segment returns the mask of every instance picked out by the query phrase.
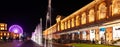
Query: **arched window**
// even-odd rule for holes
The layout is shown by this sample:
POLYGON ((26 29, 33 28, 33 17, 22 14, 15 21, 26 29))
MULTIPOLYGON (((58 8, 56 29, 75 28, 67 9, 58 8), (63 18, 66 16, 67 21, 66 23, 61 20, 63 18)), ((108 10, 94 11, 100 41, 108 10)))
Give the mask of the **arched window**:
POLYGON ((76 26, 79 26, 80 24, 80 16, 78 14, 76 17, 76 26))
POLYGON ((106 16, 107 8, 105 3, 101 3, 99 6, 98 14, 98 18, 99 20, 102 19, 106 18, 106 16))
POLYGON ((64 22, 61 22, 61 30, 64 30, 64 22))
POLYGON ((86 24, 86 13, 83 13, 81 19, 81 24, 86 24))
POLYGON ((120 14, 120 0, 113 0, 112 3, 112 16, 115 14, 120 14))
POLYGON ((65 29, 67 29, 67 22, 65 20, 65 29))
POLYGON ((94 22, 95 20, 95 14, 94 16, 95 12, 94 14, 94 9, 91 9, 89 12, 88 18, 89 16, 89 22, 94 22))
POLYGON ((68 28, 70 28, 70 23, 71 23, 69 19, 68 21, 68 28))
POLYGON ((74 27, 74 22, 75 24, 74 18, 72 18, 72 27, 74 27))

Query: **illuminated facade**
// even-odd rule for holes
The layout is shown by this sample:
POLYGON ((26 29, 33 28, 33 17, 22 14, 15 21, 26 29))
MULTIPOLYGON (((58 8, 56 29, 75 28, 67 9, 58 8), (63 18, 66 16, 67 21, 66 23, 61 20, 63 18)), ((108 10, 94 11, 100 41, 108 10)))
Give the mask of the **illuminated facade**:
POLYGON ((7 24, 5 23, 0 23, 0 39, 4 39, 2 38, 5 37, 5 39, 9 39, 10 37, 14 39, 21 37, 19 35, 19 34, 7 31, 7 24))
MULTIPOLYGON (((73 41, 76 37, 77 36, 79 37, 76 39, 81 40, 90 40, 90 41, 94 40, 98 42, 102 41, 103 40, 106 42, 104 43, 110 44, 115 41, 119 39, 120 39, 120 37, 117 31, 119 31, 120 29, 119 25, 120 27, 120 0, 93 0, 92 2, 82 8, 71 14, 67 17, 63 19, 58 21, 58 22, 49 28, 44 31, 43 30, 43 35, 46 36, 48 36, 52 34, 53 35, 53 39, 55 38, 59 39, 60 38, 66 37, 63 39, 68 39, 67 36, 71 37, 72 39, 73 37, 73 41)), ((60 17, 58 18, 60 19, 60 17)))
POLYGON ((0 23, 0 30, 7 30, 7 24, 3 23, 0 23))

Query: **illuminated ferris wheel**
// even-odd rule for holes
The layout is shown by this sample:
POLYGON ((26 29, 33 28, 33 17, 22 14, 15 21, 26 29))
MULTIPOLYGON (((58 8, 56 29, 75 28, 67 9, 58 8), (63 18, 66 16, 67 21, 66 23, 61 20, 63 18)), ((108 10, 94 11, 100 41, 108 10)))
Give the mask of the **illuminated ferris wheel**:
POLYGON ((21 26, 17 25, 12 25, 11 27, 10 25, 9 31, 12 32, 17 33, 21 35, 23 34, 23 30, 21 26))

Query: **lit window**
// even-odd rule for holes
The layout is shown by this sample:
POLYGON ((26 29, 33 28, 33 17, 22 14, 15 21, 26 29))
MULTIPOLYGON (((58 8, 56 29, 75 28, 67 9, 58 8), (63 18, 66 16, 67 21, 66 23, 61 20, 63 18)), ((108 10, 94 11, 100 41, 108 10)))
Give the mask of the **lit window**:
POLYGON ((6 36, 6 33, 3 34, 6 36))
POLYGON ((0 39, 3 39, 1 36, 0 39))
POLYGON ((1 30, 4 30, 4 28, 1 28, 1 30))
POLYGON ((1 26, 4 26, 4 24, 1 24, 1 26))
POLYGON ((74 27, 74 18, 72 18, 72 27, 74 27))
POLYGON ((7 35, 9 36, 9 32, 7 35))
POLYGON ((81 24, 86 24, 86 13, 83 13, 81 19, 81 24))
POLYGON ((95 14, 93 9, 92 8, 89 12, 88 18, 89 16, 89 22, 93 22, 95 20, 94 15, 95 14))
POLYGON ((16 34, 13 35, 16 36, 16 34))
POLYGON ((106 16, 107 8, 105 3, 103 3, 99 5, 98 16, 99 20, 102 19, 106 18, 106 16))
POLYGON ((71 23, 69 19, 68 21, 68 28, 70 28, 70 23, 71 23))
POLYGON ((76 17, 76 26, 79 26, 80 24, 80 18, 78 14, 76 17))
POLYGON ((113 0, 112 3, 113 3, 112 6, 112 16, 115 14, 120 14, 120 0, 113 0))
POLYGON ((65 29, 67 29, 67 22, 65 22, 65 29))
POLYGON ((64 22, 61 22, 61 30, 64 30, 64 22))

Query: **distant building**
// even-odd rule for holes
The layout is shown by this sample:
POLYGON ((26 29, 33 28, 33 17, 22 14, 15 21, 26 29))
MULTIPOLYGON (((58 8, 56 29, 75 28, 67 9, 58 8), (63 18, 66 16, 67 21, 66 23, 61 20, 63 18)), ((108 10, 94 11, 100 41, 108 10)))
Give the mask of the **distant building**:
POLYGON ((3 38, 6 39, 12 38, 13 39, 19 38, 19 34, 11 32, 10 33, 7 29, 7 24, 5 23, 0 23, 0 37, 1 41, 3 38))
POLYGON ((7 30, 7 24, 5 23, 0 23, 0 31, 7 30))

